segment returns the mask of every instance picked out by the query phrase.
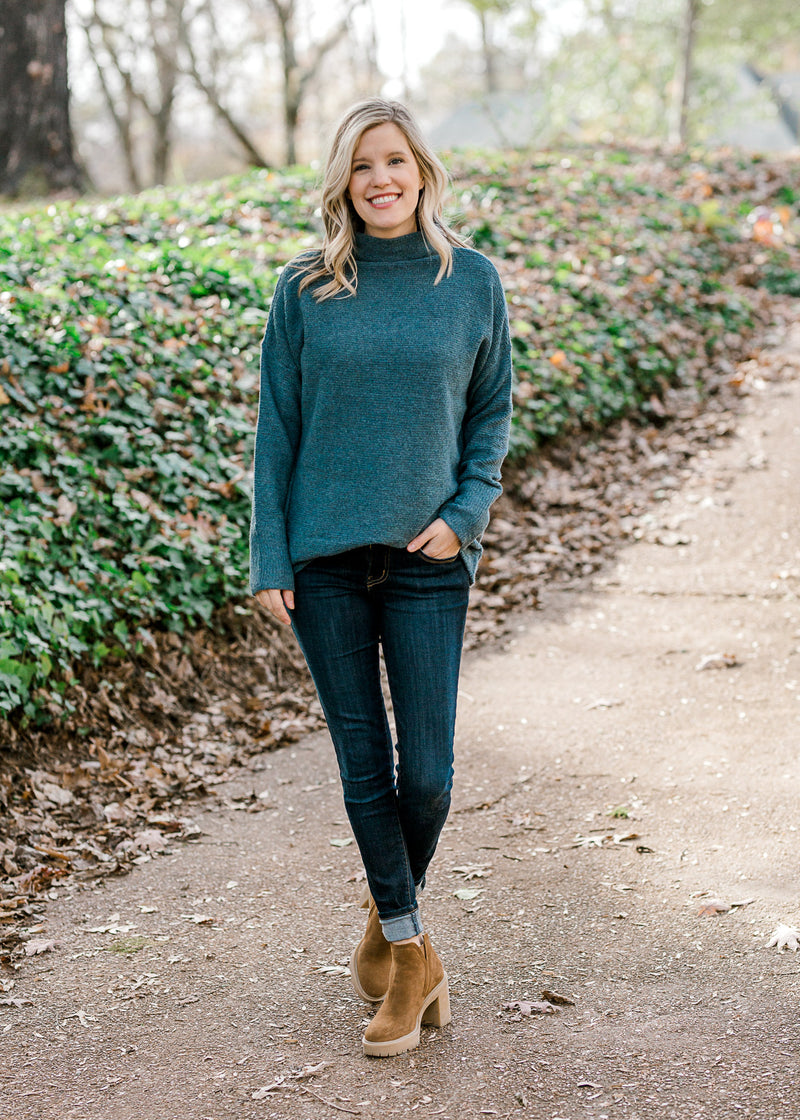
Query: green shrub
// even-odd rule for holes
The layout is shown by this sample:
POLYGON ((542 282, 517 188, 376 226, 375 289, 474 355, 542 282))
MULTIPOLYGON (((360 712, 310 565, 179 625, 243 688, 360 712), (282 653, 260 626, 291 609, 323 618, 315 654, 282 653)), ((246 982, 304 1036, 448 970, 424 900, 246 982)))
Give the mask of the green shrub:
MULTIPOLYGON (((217 607, 247 600, 250 465, 257 399, 258 349, 278 269, 297 251, 318 241, 311 175, 258 173, 184 191, 153 191, 136 197, 0 214, 0 714, 37 725, 70 713, 70 683, 81 664, 98 665, 142 649, 154 627, 178 632, 213 621, 217 607)), ((742 257, 741 217, 751 207, 746 166, 720 204, 704 209, 685 194, 695 166, 678 158, 656 173, 641 154, 618 152, 536 158, 471 156, 453 168, 461 225, 501 268, 509 298, 517 379, 511 453, 520 459, 548 440, 585 428, 598 429, 623 416, 659 417, 658 403, 669 385, 694 384, 699 363, 712 361, 725 339, 752 326, 752 310, 732 288, 729 273, 742 257)), ((795 255, 758 246, 763 259, 759 280, 771 290, 798 293, 795 255)), ((774 178, 775 197, 790 205, 797 200, 788 175, 774 178)), ((732 167, 711 166, 718 179, 736 179, 732 167)))

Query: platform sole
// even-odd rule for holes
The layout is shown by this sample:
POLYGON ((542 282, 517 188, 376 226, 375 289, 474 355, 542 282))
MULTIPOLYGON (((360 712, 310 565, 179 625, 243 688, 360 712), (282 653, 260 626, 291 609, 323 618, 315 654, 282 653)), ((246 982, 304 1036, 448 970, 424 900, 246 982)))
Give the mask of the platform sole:
POLYGON ((386 1057, 398 1055, 414 1048, 419 1044, 421 1025, 424 1023, 439 1027, 447 1025, 451 1020, 448 980, 446 973, 440 982, 426 997, 418 1015, 413 1030, 402 1036, 391 1040, 371 1041, 365 1035, 362 1039, 363 1051, 366 1056, 377 1057, 386 1057))

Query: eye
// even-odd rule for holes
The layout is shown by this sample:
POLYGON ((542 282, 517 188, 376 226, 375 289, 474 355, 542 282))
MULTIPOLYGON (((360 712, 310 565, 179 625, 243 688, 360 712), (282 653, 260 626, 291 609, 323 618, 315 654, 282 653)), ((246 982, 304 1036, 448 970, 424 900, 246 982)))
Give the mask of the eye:
POLYGON ((396 156, 392 158, 391 163, 404 163, 405 161, 404 157, 398 156, 396 156))
POLYGON ((364 163, 357 163, 353 165, 353 172, 361 171, 368 169, 368 165, 364 163))

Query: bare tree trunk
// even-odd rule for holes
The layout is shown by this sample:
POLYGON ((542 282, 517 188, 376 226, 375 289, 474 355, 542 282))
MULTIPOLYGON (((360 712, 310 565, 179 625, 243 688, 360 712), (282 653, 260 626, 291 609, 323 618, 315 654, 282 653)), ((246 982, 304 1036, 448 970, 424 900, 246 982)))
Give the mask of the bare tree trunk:
MULTIPOLYGON (((98 55, 95 42, 92 37, 92 26, 88 22, 82 25, 87 41, 88 51, 94 63, 105 103, 114 126, 122 153, 130 189, 135 192, 141 191, 142 185, 132 134, 132 100, 130 88, 127 89, 126 104, 124 110, 119 104, 108 83, 105 65, 98 55)), ((111 54, 111 49, 107 41, 108 28, 102 25, 101 31, 106 49, 111 54)))
POLYGON ((0 0, 0 193, 11 195, 41 194, 64 189, 83 190, 84 178, 74 156, 69 110, 65 0, 0 0))
POLYGON ((402 68, 402 100, 407 104, 410 100, 410 86, 408 52, 408 32, 405 6, 401 2, 400 9, 400 33, 402 68))
POLYGON ((671 130, 670 140, 684 147, 688 140, 688 120, 696 26, 701 0, 685 0, 684 17, 681 39, 681 51, 678 64, 676 102, 676 107, 671 130))
POLYGON ((83 21, 90 56, 94 63, 105 102, 119 140, 131 189, 138 191, 145 180, 161 184, 167 179, 172 146, 172 122, 178 82, 181 72, 178 58, 182 40, 186 0, 146 0, 135 10, 141 26, 130 24, 120 6, 93 0, 91 11, 83 21), (137 127, 144 120, 149 124, 150 176, 142 172, 142 147, 135 142, 137 127), (142 56, 145 51, 147 61, 143 67, 142 56), (154 67, 155 81, 150 77, 154 67))
MULTIPOLYGON (((213 111, 228 128, 241 145, 250 163, 255 167, 270 168, 270 163, 258 149, 241 124, 235 120, 224 104, 222 94, 216 82, 214 73, 204 78, 200 68, 189 31, 184 20, 181 26, 181 41, 186 54, 188 74, 206 98, 213 111)), ((204 10, 210 21, 211 31, 215 31, 213 8, 206 4, 204 10)))
POLYGON ((491 35, 490 18, 488 12, 481 7, 476 11, 480 22, 482 50, 484 61, 484 72, 486 87, 486 93, 490 95, 497 91, 498 85, 495 61, 495 53, 491 35))
POLYGON ((295 50, 295 40, 294 21, 296 5, 294 0, 272 0, 272 5, 278 20, 283 71, 283 97, 286 163, 291 165, 297 162, 296 153, 296 133, 300 104, 300 93, 298 79, 298 68, 295 50))
POLYGON ((296 134, 300 111, 305 92, 309 84, 316 76, 325 57, 347 33, 351 14, 364 0, 348 0, 342 20, 331 30, 326 38, 311 47, 307 64, 301 68, 296 54, 296 36, 294 24, 297 8, 297 0, 269 0, 278 21, 283 69, 283 90, 286 163, 292 164, 297 162, 296 134))
POLYGON ((154 129, 153 152, 153 177, 155 183, 162 184, 167 180, 172 143, 171 129, 176 90, 179 73, 178 53, 184 19, 183 14, 183 0, 168 0, 160 17, 151 0, 149 1, 149 11, 152 39, 156 62, 160 97, 157 104, 151 111, 154 129))

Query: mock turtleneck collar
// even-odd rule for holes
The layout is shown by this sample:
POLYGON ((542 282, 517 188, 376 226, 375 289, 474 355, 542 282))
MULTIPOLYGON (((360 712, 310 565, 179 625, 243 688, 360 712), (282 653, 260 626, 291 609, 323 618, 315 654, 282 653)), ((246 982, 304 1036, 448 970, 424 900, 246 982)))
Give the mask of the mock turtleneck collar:
POLYGON ((390 238, 375 237, 359 231, 355 236, 355 256, 357 261, 374 262, 389 262, 428 258, 436 253, 425 240, 421 232, 417 232, 390 238))

